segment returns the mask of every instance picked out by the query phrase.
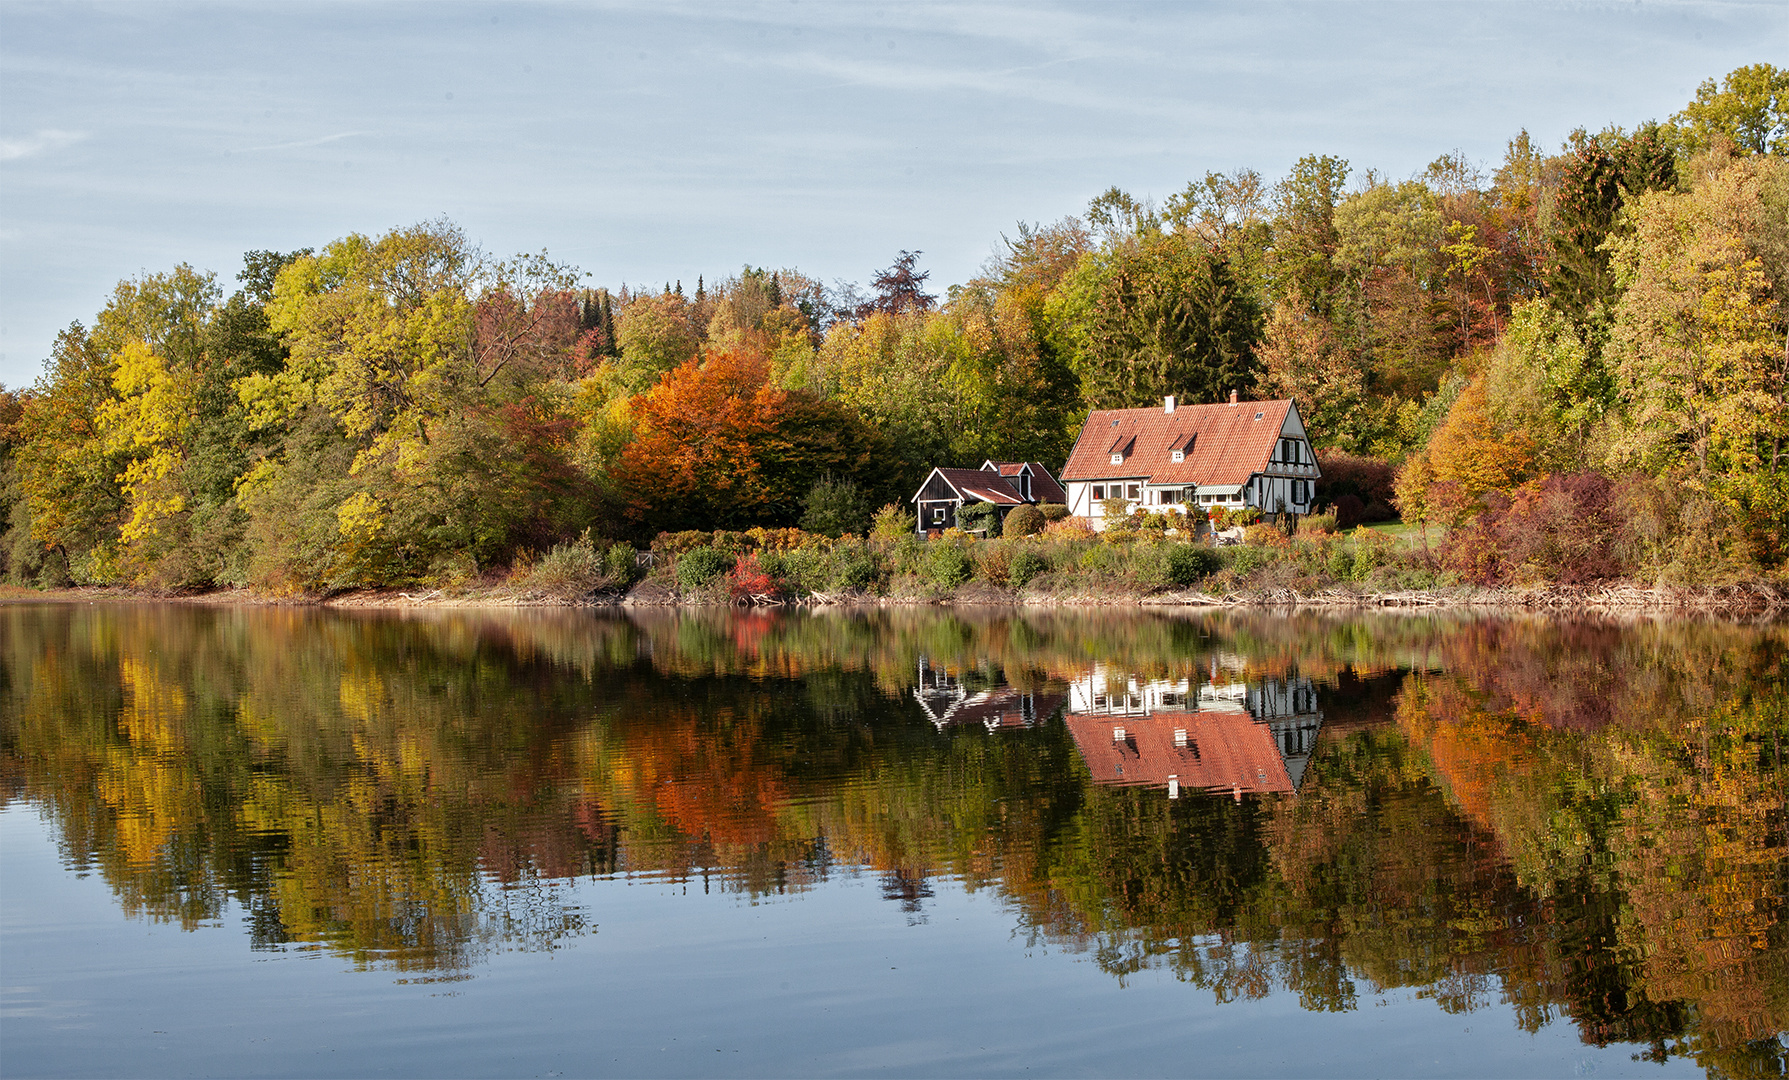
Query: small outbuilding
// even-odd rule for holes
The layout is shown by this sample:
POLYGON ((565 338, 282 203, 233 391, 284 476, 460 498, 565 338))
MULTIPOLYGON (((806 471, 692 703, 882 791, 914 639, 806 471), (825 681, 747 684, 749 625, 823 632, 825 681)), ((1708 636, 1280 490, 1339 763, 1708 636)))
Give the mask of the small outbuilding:
POLYGON ((1066 492, 1052 474, 1039 462, 997 462, 989 459, 978 469, 934 468, 911 500, 915 505, 917 531, 921 533, 948 528, 956 524, 956 511, 965 505, 982 502, 991 503, 1002 518, 1016 505, 1066 502, 1066 492))

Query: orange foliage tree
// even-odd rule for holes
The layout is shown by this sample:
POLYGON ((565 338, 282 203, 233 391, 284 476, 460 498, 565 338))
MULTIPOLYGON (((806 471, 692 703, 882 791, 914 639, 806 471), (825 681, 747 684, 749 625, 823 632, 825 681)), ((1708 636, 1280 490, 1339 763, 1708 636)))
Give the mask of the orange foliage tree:
POLYGON ((874 432, 844 405, 771 385, 765 360, 743 351, 713 354, 704 362, 688 361, 671 371, 632 404, 638 435, 621 454, 614 476, 630 520, 650 531, 747 527, 759 524, 791 524, 800 517, 802 500, 814 483, 827 473, 876 484, 872 472, 879 440, 874 432))

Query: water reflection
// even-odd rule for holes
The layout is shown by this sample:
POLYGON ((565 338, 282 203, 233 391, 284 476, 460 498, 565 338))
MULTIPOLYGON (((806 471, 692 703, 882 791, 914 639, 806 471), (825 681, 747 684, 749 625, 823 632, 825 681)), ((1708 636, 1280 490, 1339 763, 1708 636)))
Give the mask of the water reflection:
MULTIPOLYGON (((1230 794, 1239 801, 1243 794, 1296 793, 1322 724, 1313 681, 1304 676, 1200 683, 1195 678, 1150 679, 1097 664, 1069 685, 1067 725, 1096 785, 1162 787, 1171 799, 1179 799, 1182 787, 1230 794)), ((1215 657, 1210 677, 1220 678, 1215 657)))
POLYGON ((149 607, 0 608, 0 792, 50 816, 72 869, 102 876, 127 914, 193 926, 239 913, 254 949, 316 948, 429 978, 466 976, 496 950, 543 949, 593 928, 567 883, 585 876, 648 875, 762 899, 797 895, 842 872, 870 871, 886 899, 919 920, 941 877, 1003 897, 1025 936, 1080 952, 1117 978, 1160 967, 1223 1001, 1289 992, 1310 1010, 1354 1010, 1364 994, 1411 987, 1453 1011, 1508 1001, 1528 1032, 1567 1019, 1589 1043, 1637 1042, 1652 1056, 1690 1055, 1722 1075, 1780 1075, 1789 1016, 1789 841, 1783 748, 1789 728, 1784 629, 1715 623, 1562 623, 1525 619, 882 611, 826 616, 703 613, 374 616, 149 607))

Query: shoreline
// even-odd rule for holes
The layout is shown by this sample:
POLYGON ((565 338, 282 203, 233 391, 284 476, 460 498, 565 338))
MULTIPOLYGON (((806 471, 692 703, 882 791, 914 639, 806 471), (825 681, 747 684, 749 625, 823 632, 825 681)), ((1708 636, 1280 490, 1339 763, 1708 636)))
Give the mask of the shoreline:
POLYGON ((1511 589, 1469 587, 1375 593, 1336 588, 1305 594, 1284 587, 1223 594, 1177 591, 1096 595, 1023 595, 989 586, 966 588, 950 596, 837 594, 769 604, 732 605, 707 597, 681 597, 650 581, 621 594, 563 595, 495 588, 472 588, 461 591, 356 590, 327 595, 276 595, 242 587, 185 593, 120 586, 90 586, 41 591, 20 587, 0 588, 0 605, 107 603, 167 603, 224 607, 289 607, 355 610, 570 608, 595 609, 748 607, 763 610, 803 610, 902 607, 1116 608, 1161 609, 1289 609, 1385 611, 1488 610, 1537 612, 1610 611, 1753 616, 1789 615, 1789 586, 1760 583, 1708 587, 1644 586, 1632 583, 1511 589))

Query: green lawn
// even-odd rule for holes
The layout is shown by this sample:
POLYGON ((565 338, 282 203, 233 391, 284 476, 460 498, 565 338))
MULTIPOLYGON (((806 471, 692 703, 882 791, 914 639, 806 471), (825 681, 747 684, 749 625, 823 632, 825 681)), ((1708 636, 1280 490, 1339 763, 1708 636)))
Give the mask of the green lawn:
MULTIPOLYGON (((1398 540, 1406 550, 1419 550, 1425 545, 1422 529, 1414 523, 1390 522, 1357 526, 1357 530, 1368 530, 1398 540)), ((1427 543, 1431 550, 1439 546, 1446 534, 1446 529, 1441 525, 1430 523, 1427 528, 1427 543)))

